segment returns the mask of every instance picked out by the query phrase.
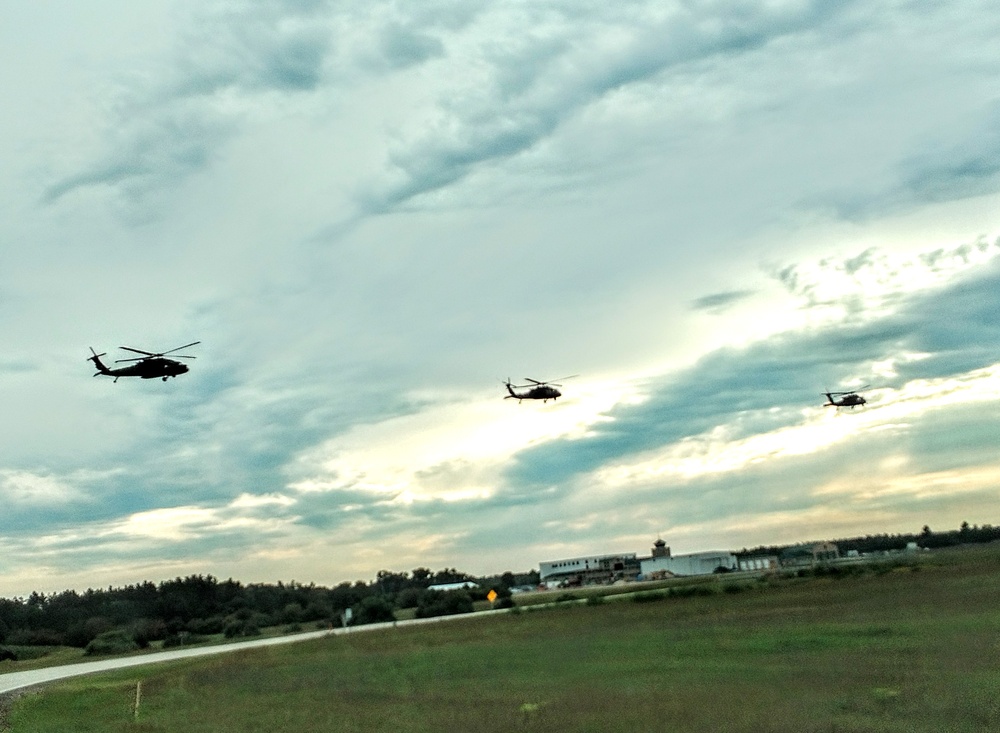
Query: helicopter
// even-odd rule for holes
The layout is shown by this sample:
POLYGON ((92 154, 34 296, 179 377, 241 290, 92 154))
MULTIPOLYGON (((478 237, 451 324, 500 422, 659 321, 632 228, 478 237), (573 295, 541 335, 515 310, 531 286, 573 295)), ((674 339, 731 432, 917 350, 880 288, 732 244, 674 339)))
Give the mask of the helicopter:
MULTIPOLYGON (((530 378, 524 378, 532 384, 522 385, 513 385, 509 379, 504 383, 509 393, 504 399, 515 398, 519 401, 526 399, 536 400, 541 399, 543 403, 550 399, 556 400, 562 393, 554 387, 563 386, 553 381, 541 381, 530 378), (527 392, 518 393, 513 390, 518 389, 524 389, 528 388, 527 392)), ((560 378, 564 380, 578 376, 578 374, 560 378)))
MULTIPOLYGON (((97 354, 91 346, 92 356, 86 359, 93 362, 98 371, 93 376, 102 375, 113 376, 115 382, 121 377, 138 377, 144 379, 160 378, 165 382, 168 378, 177 376, 189 371, 188 366, 173 359, 163 358, 168 354, 199 344, 200 340, 163 352, 155 353, 129 347, 122 346, 121 349, 145 355, 139 357, 116 360, 115 363, 130 362, 137 362, 132 365, 113 369, 109 369, 100 359, 105 353, 97 354)), ((194 356, 176 354, 174 358, 194 359, 194 356)))
POLYGON ((858 391, 868 389, 870 385, 866 385, 857 390, 844 392, 826 392, 822 393, 827 397, 828 401, 824 406, 849 407, 852 409, 856 406, 864 406, 866 403, 866 399, 858 394, 858 391))

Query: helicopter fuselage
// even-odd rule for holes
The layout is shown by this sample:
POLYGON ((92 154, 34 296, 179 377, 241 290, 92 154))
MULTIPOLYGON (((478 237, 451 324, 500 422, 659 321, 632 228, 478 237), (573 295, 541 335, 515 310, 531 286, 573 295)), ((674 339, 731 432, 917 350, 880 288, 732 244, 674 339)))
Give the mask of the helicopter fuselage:
POLYGON ((561 392, 553 387, 546 385, 540 385, 532 388, 525 392, 515 392, 511 385, 507 385, 509 393, 505 398, 516 398, 519 402, 526 399, 533 400, 542 400, 544 402, 550 399, 555 400, 561 396, 561 392))
POLYGON ((98 371, 95 375, 113 376, 116 382, 119 377, 137 377, 143 379, 154 379, 159 378, 165 381, 171 377, 175 377, 190 371, 188 366, 175 360, 162 357, 152 357, 143 359, 132 365, 120 368, 110 369, 100 361, 100 357, 96 354, 88 359, 93 362, 98 371))
POLYGON ((840 399, 834 399, 831 393, 825 393, 828 398, 828 402, 825 406, 846 407, 851 407, 852 409, 856 406, 861 406, 866 404, 865 398, 855 393, 850 393, 846 394, 840 399))

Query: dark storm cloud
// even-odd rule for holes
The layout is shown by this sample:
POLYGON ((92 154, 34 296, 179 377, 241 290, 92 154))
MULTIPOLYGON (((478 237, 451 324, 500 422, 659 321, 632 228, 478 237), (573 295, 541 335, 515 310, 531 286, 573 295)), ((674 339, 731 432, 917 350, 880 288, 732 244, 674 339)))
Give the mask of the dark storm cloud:
POLYGON ((563 487, 569 479, 652 449, 674 444, 724 425, 727 439, 733 440, 801 423, 801 409, 822 404, 820 393, 851 380, 877 381, 876 388, 897 388, 911 380, 958 376, 999 362, 1000 351, 1000 267, 993 265, 984 273, 965 278, 941 290, 910 296, 898 312, 866 322, 828 326, 817 331, 788 333, 738 349, 725 349, 709 354, 687 370, 647 385, 649 399, 641 404, 616 407, 609 413, 610 421, 594 424, 590 437, 552 441, 520 452, 506 476, 508 486, 563 487), (897 377, 873 377, 873 365, 907 353, 922 353, 927 357, 897 364, 897 377))

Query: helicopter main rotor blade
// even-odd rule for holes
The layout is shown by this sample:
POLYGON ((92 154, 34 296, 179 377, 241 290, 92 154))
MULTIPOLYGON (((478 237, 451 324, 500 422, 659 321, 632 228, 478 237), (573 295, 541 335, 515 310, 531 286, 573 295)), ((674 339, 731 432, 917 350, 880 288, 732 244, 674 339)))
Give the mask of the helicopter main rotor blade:
MULTIPOLYGON (((141 354, 148 358, 153 357, 161 357, 167 354, 171 354, 174 352, 179 351, 194 345, 200 344, 200 341, 196 341, 164 352, 150 352, 131 347, 121 346, 121 349, 141 354)), ((177 355, 178 358, 188 358, 192 359, 197 357, 189 355, 177 355)), ((124 359, 119 361, 137 361, 141 359, 124 359)))
MULTIPOLYGON (((200 341, 195 341, 180 347, 175 348, 161 353, 159 355, 169 354, 201 343, 200 341)), ((197 358, 192 356, 193 357, 185 357, 188 358, 197 358)))
MULTIPOLYGON (((541 381, 526 377, 525 379, 534 384, 540 386, 550 385, 557 386, 562 386, 562 385, 553 380, 547 381, 541 381)), ((558 378, 559 381, 562 381, 577 377, 579 376, 579 374, 575 374, 569 376, 558 378)))
POLYGON ((118 348, 136 353, 144 354, 144 355, 152 357, 153 356, 157 356, 162 355, 146 351, 137 349, 130 347, 121 346, 118 348))
MULTIPOLYGON (((134 362, 146 361, 149 360, 163 357, 159 354, 153 354, 149 356, 122 359, 116 360, 115 363, 134 362)), ((179 355, 175 354, 170 358, 176 359, 180 358, 187 359, 195 359, 196 357, 188 355, 179 355)))

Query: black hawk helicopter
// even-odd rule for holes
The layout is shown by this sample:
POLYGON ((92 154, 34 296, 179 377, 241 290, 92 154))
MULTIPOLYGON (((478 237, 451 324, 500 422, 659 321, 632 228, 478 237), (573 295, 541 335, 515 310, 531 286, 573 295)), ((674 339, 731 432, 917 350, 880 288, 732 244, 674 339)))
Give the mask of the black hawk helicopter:
POLYGON ((870 385, 866 385, 857 390, 844 392, 826 392, 822 393, 827 397, 828 401, 824 406, 849 407, 852 409, 857 406, 864 406, 866 403, 866 399, 858 394, 859 391, 868 389, 870 385))
MULTIPOLYGON (((504 383, 509 393, 504 399, 516 398, 519 402, 524 399, 541 400, 546 403, 549 398, 555 400, 561 396, 561 392, 554 388, 562 386, 554 381, 540 381, 529 378, 525 379, 532 384, 524 385, 513 385, 509 379, 504 383), (525 389, 526 387, 529 391, 520 393, 513 391, 516 389, 525 389)), ((578 376, 578 374, 560 378, 564 380, 578 376)))
MULTIPOLYGON (((140 357, 116 360, 116 363, 137 362, 131 366, 110 369, 99 360, 105 353, 98 354, 91 348, 92 356, 86 359, 93 362, 98 371, 93 376, 102 375, 113 376, 115 382, 121 377, 138 377, 144 379, 160 378, 165 382, 168 378, 177 376, 189 371, 188 366, 173 359, 164 358, 166 354, 170 354, 201 343, 198 341, 163 352, 155 353, 124 346, 120 349, 145 355, 140 357)), ((194 359, 194 356, 176 354, 174 358, 189 359, 194 359)))

